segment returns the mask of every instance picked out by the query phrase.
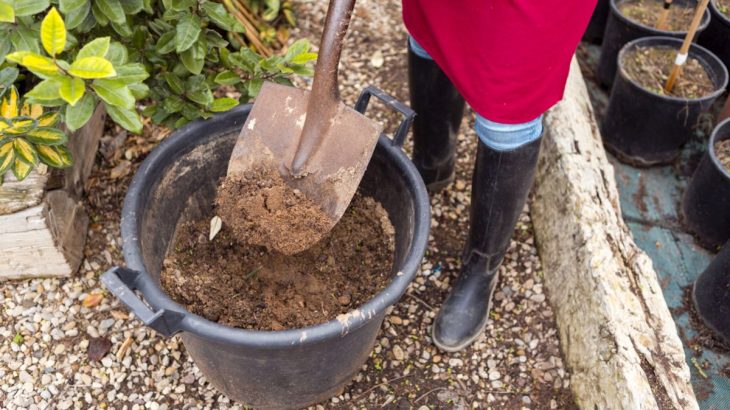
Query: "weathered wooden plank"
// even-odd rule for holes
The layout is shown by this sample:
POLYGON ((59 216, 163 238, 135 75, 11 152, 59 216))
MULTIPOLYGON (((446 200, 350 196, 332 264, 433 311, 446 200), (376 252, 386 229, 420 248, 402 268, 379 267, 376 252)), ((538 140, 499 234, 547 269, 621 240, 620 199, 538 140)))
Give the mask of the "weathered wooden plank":
POLYGON ((3 183, 0 186, 0 215, 10 214, 40 204, 45 191, 45 187, 49 177, 49 173, 45 165, 40 165, 37 170, 31 172, 29 176, 22 181, 17 181, 10 171, 5 174, 3 183))
MULTIPOLYGON (((68 146, 74 159, 74 165, 63 171, 63 186, 68 192, 77 197, 81 197, 95 160, 95 157, 103 131, 104 123, 106 116, 103 106, 100 105, 85 126, 70 135, 68 146)), ((36 170, 32 171, 30 175, 23 181, 17 181, 10 172, 6 174, 4 183, 0 187, 0 215, 7 215, 40 204, 46 190, 56 188, 48 186, 50 172, 46 166, 41 164, 36 170)))
POLYGON ((682 346, 650 260, 635 244, 622 218, 613 169, 605 155, 585 84, 576 61, 574 61, 563 101, 548 113, 545 121, 546 131, 534 189, 534 199, 531 210, 550 300, 556 312, 563 350, 572 372, 571 384, 577 401, 582 408, 623 409, 698 408, 691 384, 682 346))
POLYGON ((106 115, 103 105, 99 105, 89 121, 85 126, 78 130, 70 137, 68 147, 72 154, 74 159, 74 164, 72 168, 64 171, 64 187, 70 194, 80 198, 87 187, 85 186, 95 162, 96 155, 103 132, 106 115))
POLYGON ((0 216, 0 252, 3 256, 0 260, 0 279, 18 279, 23 278, 67 276, 77 270, 81 262, 88 223, 88 217, 81 202, 72 198, 65 190, 53 190, 45 196, 42 204, 12 214, 0 216))
POLYGON ((39 277, 69 276, 77 270, 81 262, 88 223, 88 217, 80 200, 85 189, 85 185, 95 162, 95 157, 104 128, 105 112, 100 105, 86 125, 69 137, 69 147, 74 159, 74 164, 71 168, 64 170, 62 178, 51 177, 45 166, 41 166, 22 182, 15 181, 10 175, 0 189, 0 280, 39 277))

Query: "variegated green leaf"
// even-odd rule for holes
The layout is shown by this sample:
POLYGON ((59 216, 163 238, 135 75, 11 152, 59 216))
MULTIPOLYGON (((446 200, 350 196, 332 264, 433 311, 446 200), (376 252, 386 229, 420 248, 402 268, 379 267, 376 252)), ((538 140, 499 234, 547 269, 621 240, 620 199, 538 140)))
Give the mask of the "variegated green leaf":
POLYGON ((8 119, 18 116, 18 94, 16 89, 13 85, 3 98, 0 104, 0 114, 3 118, 8 119))
POLYGON ((114 79, 98 79, 92 84, 92 88, 96 91, 97 95, 108 104, 127 109, 132 110, 135 104, 135 99, 131 92, 124 82, 114 79))
POLYGON ((13 8, 12 4, 5 1, 0 1, 0 22, 6 22, 11 23, 15 22, 15 12, 13 8))
POLYGON ((22 138, 14 138, 13 141, 13 146, 16 156, 16 160, 21 159, 29 164, 36 164, 38 160, 37 152, 31 143, 22 138))
POLYGON ((97 38, 83 46, 79 52, 76 57, 77 60, 88 57, 105 57, 110 45, 110 37, 104 37, 100 38, 97 38))
POLYGON ((10 135, 20 135, 24 134, 33 129, 37 127, 38 121, 30 117, 24 116, 20 116, 11 119, 11 126, 3 130, 3 134, 10 135))
POLYGON ((59 90, 60 88, 60 82, 53 80, 44 80, 37 85, 30 91, 24 96, 27 98, 31 98, 37 101, 52 101, 60 98, 59 90))
POLYGON ((31 53, 24 56, 20 64, 24 66, 32 72, 38 74, 42 76, 46 76, 53 75, 59 72, 58 67, 50 58, 35 53, 31 53))
POLYGON ((55 7, 52 7, 42 21, 40 35, 42 44, 47 53, 53 57, 63 52, 66 44, 66 37, 67 35, 64 21, 55 7))
POLYGON ((18 181, 22 181, 29 175, 34 166, 22 160, 18 157, 16 157, 13 163, 12 167, 12 171, 14 175, 18 181))
POLYGON ((135 133, 139 133, 142 131, 143 125, 137 113, 133 110, 129 110, 111 105, 105 104, 106 111, 115 122, 124 128, 135 133))
POLYGON ((43 163, 55 168, 64 168, 71 165, 71 158, 69 152, 61 146, 47 146, 41 145, 37 147, 39 158, 43 163))
POLYGON ((72 105, 74 105, 83 97, 85 90, 85 85, 84 81, 78 78, 62 77, 59 80, 60 84, 59 93, 62 99, 72 105))
POLYGON ((58 145, 65 144, 68 140, 67 135, 59 129, 51 127, 40 127, 28 132, 24 137, 33 144, 46 145, 58 145))
POLYGON ((60 115, 59 112, 48 112, 37 117, 39 127, 51 127, 56 125, 60 119, 60 115))
POLYGON ((111 62, 101 57, 84 57, 73 62, 69 70, 69 73, 74 76, 85 79, 89 79, 106 78, 115 76, 116 72, 111 62))
POLYGON ((92 115, 96 104, 96 100, 92 94, 93 93, 86 93, 80 101, 75 106, 67 105, 65 113, 65 124, 70 131, 74 131, 80 128, 89 121, 92 115))
POLYGON ((12 140, 4 143, 0 144, 0 176, 4 174, 10 167, 13 163, 15 158, 15 154, 12 140))

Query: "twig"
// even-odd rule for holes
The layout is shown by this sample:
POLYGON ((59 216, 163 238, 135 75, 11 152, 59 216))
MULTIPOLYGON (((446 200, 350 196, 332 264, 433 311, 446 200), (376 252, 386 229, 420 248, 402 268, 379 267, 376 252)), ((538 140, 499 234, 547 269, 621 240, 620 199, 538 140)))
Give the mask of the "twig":
POLYGON ((250 279, 259 272, 262 268, 263 267, 257 267, 247 274, 245 277, 246 280, 250 279))
POLYGON ((697 370, 701 377, 707 379, 708 377, 707 373, 704 371, 695 357, 690 358, 691 362, 697 370))
POLYGON ((246 19, 254 25, 257 30, 263 31, 263 25, 250 11, 244 3, 240 0, 233 0, 235 5, 239 11, 243 14, 246 19))
POLYGON ((237 19, 243 25, 245 29, 244 35, 261 54, 266 57, 270 57, 273 53, 273 51, 263 44, 257 34, 258 32, 251 22, 244 16, 232 2, 231 0, 222 0, 229 12, 234 15, 237 19))
POLYGON ((415 400, 414 400, 413 404, 415 405, 416 404, 423 399, 432 393, 436 391, 445 390, 448 388, 446 387, 439 387, 432 389, 427 392, 415 400))
POLYGON ((413 376, 413 374, 407 374, 409 375, 400 376, 380 383, 368 389, 352 399, 353 401, 357 401, 375 389, 385 385, 387 385, 398 380, 399 380, 413 376))
POLYGON ((435 311, 435 309, 430 305, 426 302, 420 298, 416 296, 409 293, 406 293, 406 297, 407 296, 412 298, 423 305, 428 309, 432 311, 435 311))

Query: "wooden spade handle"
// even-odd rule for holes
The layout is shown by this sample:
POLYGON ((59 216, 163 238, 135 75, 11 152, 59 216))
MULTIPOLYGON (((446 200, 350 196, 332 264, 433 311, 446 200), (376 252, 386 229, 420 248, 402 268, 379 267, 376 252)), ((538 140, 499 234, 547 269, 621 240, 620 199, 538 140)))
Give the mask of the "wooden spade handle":
POLYGON ((338 84, 338 67, 344 40, 355 4, 355 0, 332 0, 329 5, 325 25, 320 44, 320 50, 315 70, 315 74, 308 104, 306 118, 297 149, 290 170, 293 176, 301 176, 308 160, 318 147, 323 137, 330 127, 339 109, 340 99, 338 84))
POLYGON ((688 55, 691 44, 695 36, 698 27, 708 6, 710 0, 701 0, 697 7, 695 14, 683 43, 680 49, 676 60, 669 77, 664 87, 667 94, 670 94, 685 62, 688 55))
POLYGON ((663 5, 663 9, 661 12, 657 22, 656 28, 660 30, 667 30, 667 22, 672 3, 672 0, 665 0, 663 5))

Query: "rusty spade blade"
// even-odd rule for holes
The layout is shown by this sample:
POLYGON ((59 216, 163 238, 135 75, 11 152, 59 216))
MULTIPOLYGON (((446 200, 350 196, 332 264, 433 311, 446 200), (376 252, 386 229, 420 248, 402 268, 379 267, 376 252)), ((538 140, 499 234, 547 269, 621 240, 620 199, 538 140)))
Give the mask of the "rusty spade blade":
POLYGON ((337 76, 342 45, 349 23, 355 0, 331 0, 329 7, 311 92, 269 82, 264 84, 236 142, 229 164, 227 175, 233 178, 255 168, 266 167, 277 170, 288 185, 303 192, 307 198, 317 204, 331 218, 331 224, 323 228, 319 235, 312 235, 307 238, 310 246, 322 238, 340 219, 353 197, 369 162, 382 129, 380 125, 343 104, 339 95, 337 76))

